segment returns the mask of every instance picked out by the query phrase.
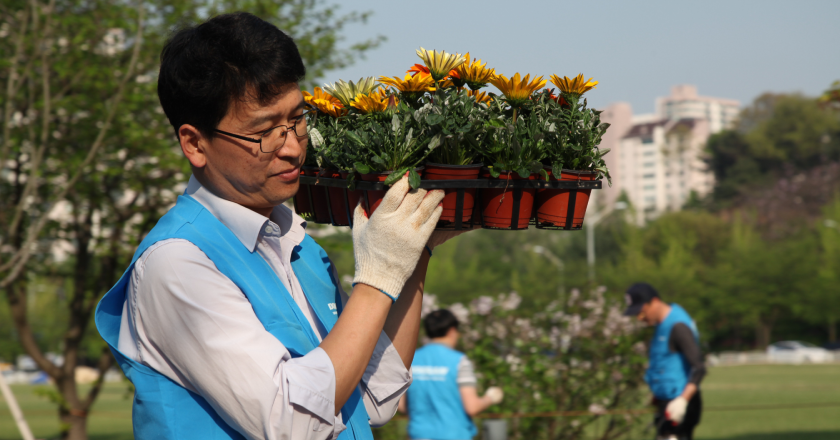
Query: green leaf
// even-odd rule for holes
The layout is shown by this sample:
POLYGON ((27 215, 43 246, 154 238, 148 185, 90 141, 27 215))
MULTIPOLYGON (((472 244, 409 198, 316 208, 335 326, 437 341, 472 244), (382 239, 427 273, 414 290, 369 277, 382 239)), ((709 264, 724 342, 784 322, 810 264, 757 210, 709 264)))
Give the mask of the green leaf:
POLYGON ((428 150, 431 151, 440 146, 441 142, 441 136, 442 135, 438 134, 431 139, 428 145, 428 150))
POLYGON ((380 156, 376 155, 375 155, 370 159, 374 162, 381 165, 386 165, 386 163, 380 156))
POLYGON ((425 118, 428 125, 433 126, 439 124, 442 120, 443 122, 444 118, 443 115, 435 113, 428 113, 425 118))
POLYGON ((384 183, 384 184, 388 186, 392 185, 401 179, 405 174, 407 170, 407 168, 402 168, 400 169, 395 171, 390 174, 386 179, 384 183))
POLYGON ((353 131, 347 131, 346 133, 346 137, 348 138, 354 143, 361 147, 365 147, 365 144, 359 136, 353 131))
POLYGON ((556 163, 552 165, 552 172, 554 176, 555 179, 559 180, 561 179, 562 171, 562 163, 556 163))
POLYGON ((367 165, 360 162, 355 162, 354 164, 354 168, 358 173, 363 174, 367 174, 371 172, 370 167, 367 165))
POLYGON ((497 178, 501 175, 500 170, 495 167, 490 167, 489 170, 492 177, 497 178))
POLYGON ((394 133, 398 133, 400 129, 401 125, 399 119, 395 113, 392 118, 392 124, 391 122, 392 128, 392 132, 394 133))
POLYGON ((547 171, 544 169, 542 169, 538 172, 540 172, 540 176, 541 174, 546 182, 547 181, 549 180, 549 176, 547 171))
POLYGON ((516 170, 520 177, 524 178, 528 178, 529 177, 531 173, 529 169, 526 167, 522 167, 516 170))
POLYGON ((409 173, 409 183, 412 189, 414 189, 418 188, 421 182, 421 179, 419 175, 415 169, 411 169, 409 173))

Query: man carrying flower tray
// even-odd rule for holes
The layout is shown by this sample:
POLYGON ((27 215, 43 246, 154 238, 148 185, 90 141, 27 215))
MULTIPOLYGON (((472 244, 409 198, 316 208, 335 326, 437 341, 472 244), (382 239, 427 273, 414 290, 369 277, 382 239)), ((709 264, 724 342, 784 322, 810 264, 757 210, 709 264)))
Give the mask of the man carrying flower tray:
POLYGON ((442 191, 409 190, 407 177, 395 184, 369 219, 361 208, 356 208, 353 235, 356 269, 352 296, 344 293, 329 257, 306 233, 306 222, 283 204, 298 192, 300 168, 307 155, 308 132, 304 99, 298 84, 306 72, 294 41, 274 26, 250 14, 236 12, 176 32, 163 49, 158 85, 159 99, 193 172, 188 185, 173 207, 143 240, 123 276, 98 304, 95 324, 135 389, 133 412, 134 436, 138 439, 372 439, 371 426, 387 423, 412 380, 411 366, 418 334, 423 286, 431 249, 455 234, 432 233, 441 212, 442 191))

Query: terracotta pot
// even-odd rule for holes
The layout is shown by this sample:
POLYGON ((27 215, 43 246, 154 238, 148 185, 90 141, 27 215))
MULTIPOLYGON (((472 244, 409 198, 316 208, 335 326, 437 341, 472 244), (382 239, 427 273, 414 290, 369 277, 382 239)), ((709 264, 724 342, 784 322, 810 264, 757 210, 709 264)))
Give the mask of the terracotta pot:
MULTIPOLYGON (((364 191, 356 190, 344 189, 347 196, 348 207, 350 216, 350 220, 352 221, 352 217, 356 207, 361 199, 363 198, 364 191)), ((350 173, 342 170, 339 174, 342 179, 346 181, 350 173)), ((356 180, 359 181, 359 176, 356 174, 356 180)))
MULTIPOLYGON (((293 199, 294 210, 299 215, 312 215, 312 205, 310 199, 310 190, 309 185, 299 184, 299 188, 293 199)), ((304 169, 300 169, 300 175, 304 175, 304 169)))
MULTIPOLYGON (((309 190, 311 197, 312 203, 313 219, 315 223, 327 224, 330 223, 329 206, 327 200, 327 193, 326 188, 322 186, 310 185, 309 190)), ((324 171, 317 168, 304 167, 303 170, 305 176, 316 176, 325 177, 324 171)))
MULTIPOLYGON (((525 188, 520 191, 509 188, 488 188, 481 191, 482 227, 522 229, 527 229, 530 221, 536 189, 532 188, 525 188), (519 211, 514 215, 514 206, 518 199, 519 211)), ((539 174, 532 174, 527 179, 523 179, 517 172, 503 171, 498 178, 493 178, 487 169, 481 169, 480 177, 494 180, 534 180, 538 178, 539 174)))
MULTIPOLYGON (((329 202, 331 218, 331 224, 337 226, 349 226, 350 224, 347 213, 347 204, 345 200, 346 189, 339 187, 326 187, 329 198, 329 202)), ((327 170, 322 174, 326 177, 333 179, 341 179, 341 175, 340 172, 333 170, 327 170)))
MULTIPOLYGON (((536 223, 541 226, 553 226, 568 229, 578 229, 582 227, 586 210, 591 193, 591 189, 543 189, 538 192, 535 211, 536 223), (570 211, 570 202, 574 203, 571 212, 571 218, 569 217, 570 211)), ((592 181, 597 179, 597 172, 567 170, 563 169, 560 181, 592 181)), ((556 179, 549 170, 549 180, 556 179)))
MULTIPOLYGON (((466 165, 451 165, 430 163, 426 163, 424 171, 424 180, 477 180, 482 166, 481 164, 466 165)), ((458 214, 457 205, 457 189, 445 189, 445 196, 443 200, 443 212, 440 218, 440 222, 442 226, 450 223, 454 223, 458 214)), ((469 188, 464 190, 463 202, 461 212, 461 222, 467 222, 471 221, 475 200, 476 188, 469 188)))
MULTIPOLYGON (((363 198, 363 205, 368 216, 372 215, 373 213, 380 204, 385 195, 388 190, 372 190, 370 191, 364 191, 366 200, 363 198)), ((359 176, 362 181, 373 182, 384 182, 393 171, 387 171, 380 173, 375 173, 363 174, 359 176)), ((423 176, 423 167, 415 169, 419 175, 423 176)))

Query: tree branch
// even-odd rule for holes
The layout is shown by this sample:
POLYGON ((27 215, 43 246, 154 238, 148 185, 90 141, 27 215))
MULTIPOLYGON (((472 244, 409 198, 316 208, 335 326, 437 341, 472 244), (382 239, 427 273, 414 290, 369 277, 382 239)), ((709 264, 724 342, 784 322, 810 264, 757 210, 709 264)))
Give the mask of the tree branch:
POLYGON ((15 44, 15 51, 13 56, 10 61, 9 72, 7 80, 3 127, 3 145, 0 151, 0 171, 5 167, 11 145, 11 117, 18 76, 17 68, 23 53, 23 48, 24 38, 29 20, 29 9, 26 8, 21 21, 21 25, 17 40, 15 44))
POLYGON ((82 404, 81 411, 88 412, 95 401, 104 383, 106 373, 113 363, 113 356, 108 347, 105 347, 97 363, 98 378, 93 384, 82 404))
MULTIPOLYGON (((68 192, 75 184, 91 163, 101 147, 106 134, 109 129, 123 95, 128 78, 132 77, 137 64, 143 40, 145 10, 143 2, 138 2, 138 26, 132 55, 128 68, 121 81, 117 91, 111 100, 109 111, 103 124, 85 159, 80 165, 71 179, 62 187, 57 190, 53 200, 52 205, 65 198, 68 192)), ((9 274, 0 281, 0 288, 7 286, 20 275, 32 252, 32 246, 49 219, 48 214, 51 209, 47 208, 35 224, 29 228, 26 240, 12 258, 13 263, 0 266, 0 271, 10 270, 9 274)))

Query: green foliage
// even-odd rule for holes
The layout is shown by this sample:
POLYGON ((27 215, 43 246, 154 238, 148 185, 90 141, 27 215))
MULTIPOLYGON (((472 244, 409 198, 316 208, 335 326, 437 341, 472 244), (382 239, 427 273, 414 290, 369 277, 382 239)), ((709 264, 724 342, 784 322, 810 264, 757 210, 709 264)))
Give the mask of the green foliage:
POLYGON ((569 100, 557 102, 562 98, 553 98, 548 89, 537 95, 536 105, 542 112, 550 117, 551 125, 549 131, 549 146, 546 150, 546 156, 543 162, 551 166, 555 176, 560 176, 560 172, 563 168, 581 171, 597 171, 600 176, 610 176, 603 157, 609 152, 609 148, 602 151, 598 147, 610 124, 601 122, 600 117, 601 112, 587 107, 587 100, 580 101, 577 95, 563 95, 569 100))
MULTIPOLYGON (((447 306, 460 320, 461 344, 469 359, 474 363, 481 387, 500 386, 505 392, 505 401, 488 409, 492 413, 546 412, 551 411, 591 411, 596 413, 617 409, 638 408, 644 400, 643 375, 646 362, 645 334, 632 320, 621 315, 624 305, 622 301, 604 298, 604 288, 582 293, 575 289, 566 301, 554 301, 537 312, 519 309, 520 297, 516 292, 495 297, 482 295, 475 298, 466 307, 458 302, 447 306)), ((563 417, 555 427, 555 434, 562 438, 581 438, 600 416, 587 416, 573 419, 563 417)), ((600 438, 628 432, 645 422, 638 416, 614 420, 600 438)), ((517 434, 526 437, 538 435, 546 429, 546 419, 521 420, 517 434)), ((424 309, 430 311, 436 308, 433 295, 424 299, 424 309)))
POLYGON ((736 129, 723 131, 711 137, 706 145, 710 155, 708 162, 716 177, 715 199, 719 201, 731 200, 746 190, 765 184, 783 170, 807 170, 827 161, 840 159, 840 116, 835 109, 821 107, 817 100, 797 95, 778 95, 766 94, 756 98, 752 105, 742 110, 736 129))
POLYGON ((419 113, 431 129, 432 136, 439 136, 441 140, 441 145, 431 152, 428 158, 431 162, 452 165, 468 165, 476 163, 479 159, 479 146, 484 134, 484 123, 489 118, 486 104, 479 103, 464 91, 460 91, 454 88, 438 89, 434 95, 423 98, 424 104, 419 113))

